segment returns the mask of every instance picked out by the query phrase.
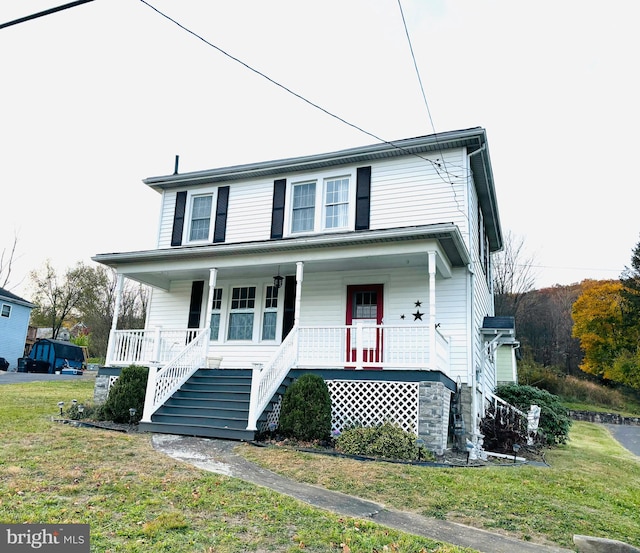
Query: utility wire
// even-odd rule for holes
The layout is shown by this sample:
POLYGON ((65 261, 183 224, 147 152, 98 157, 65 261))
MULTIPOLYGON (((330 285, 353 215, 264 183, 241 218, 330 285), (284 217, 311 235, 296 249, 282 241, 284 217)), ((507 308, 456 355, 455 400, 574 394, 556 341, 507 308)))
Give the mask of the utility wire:
POLYGON ((94 0, 77 0, 72 2, 52 8, 39 12, 21 18, 1 24, 0 25, 0 29, 19 24, 41 17, 45 16, 61 11, 84 4, 94 0))
POLYGON ((440 163, 432 160, 419 154, 409 151, 404 148, 384 139, 341 117, 326 109, 277 81, 216 45, 206 39, 163 12, 145 0, 139 0, 145 5, 180 28, 232 60, 290 94, 324 113, 348 126, 373 138, 378 141, 395 148, 409 155, 413 155, 430 163, 436 170, 439 176, 440 163))
MULTIPOLYGON (((409 48, 419 85, 420 90, 434 135, 436 143, 440 150, 444 173, 449 177, 451 176, 447 168, 444 153, 440 145, 430 109, 429 106, 424 88, 414 51, 402 5, 401 0, 398 0, 398 5, 402 20, 409 48)), ((462 208, 458 200, 457 193, 454 185, 450 178, 448 181, 451 186, 456 204, 459 211, 467 218, 467 215, 462 208)))

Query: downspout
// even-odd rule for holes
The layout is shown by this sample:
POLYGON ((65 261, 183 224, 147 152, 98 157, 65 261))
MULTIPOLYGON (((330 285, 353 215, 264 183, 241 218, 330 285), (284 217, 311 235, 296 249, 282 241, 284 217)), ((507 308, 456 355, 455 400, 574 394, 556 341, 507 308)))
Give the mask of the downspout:
MULTIPOLYGON (((468 284, 469 288, 468 292, 469 308, 467 311, 468 317, 468 344, 470 361, 471 379, 471 419, 472 427, 470 431, 474 445, 476 445, 478 440, 479 434, 478 403, 477 399, 478 373, 476 365, 475 346, 475 341, 471 331, 474 327, 475 313, 475 273, 473 260, 478 251, 472 247, 471 230, 470 226, 468 227, 470 252, 472 261, 468 266, 468 284)), ((480 153, 486 149, 486 145, 482 144, 478 149, 467 155, 468 178, 467 195, 467 221, 470 223, 472 219, 470 212, 471 208, 470 193, 471 187, 474 183, 471 171, 471 157, 480 153)), ((481 377, 483 377, 483 367, 480 367, 481 377)))

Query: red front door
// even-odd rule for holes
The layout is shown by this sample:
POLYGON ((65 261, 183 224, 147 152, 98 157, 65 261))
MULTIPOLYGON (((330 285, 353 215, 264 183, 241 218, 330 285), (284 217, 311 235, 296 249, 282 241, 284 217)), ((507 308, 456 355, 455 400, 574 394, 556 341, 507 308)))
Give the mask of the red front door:
POLYGON ((374 285, 351 285, 347 287, 347 298, 346 325, 361 328, 362 334, 359 338, 356 334, 357 330, 352 328, 347 330, 347 362, 357 364, 359 360, 365 363, 382 363, 382 330, 374 326, 382 324, 383 314, 383 284, 374 285), (362 354, 358 359, 358 344, 362 349, 362 354))

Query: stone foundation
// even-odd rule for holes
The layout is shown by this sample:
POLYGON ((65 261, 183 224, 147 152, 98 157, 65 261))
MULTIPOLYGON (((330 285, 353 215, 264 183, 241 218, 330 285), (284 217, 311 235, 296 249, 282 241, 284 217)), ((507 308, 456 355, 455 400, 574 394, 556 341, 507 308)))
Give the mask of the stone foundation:
POLYGON ((447 447, 450 409, 450 404, 452 392, 440 382, 420 382, 419 387, 419 409, 418 432, 419 437, 424 440, 426 449, 441 455, 447 447))

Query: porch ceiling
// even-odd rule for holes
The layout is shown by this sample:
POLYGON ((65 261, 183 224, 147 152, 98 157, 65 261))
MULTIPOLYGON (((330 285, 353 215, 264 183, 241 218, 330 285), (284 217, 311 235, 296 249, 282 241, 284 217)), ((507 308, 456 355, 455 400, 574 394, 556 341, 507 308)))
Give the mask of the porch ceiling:
POLYGON ((218 278, 237 278, 268 277, 279 273, 284 276, 295 274, 297 261, 305 262, 305 272, 334 272, 356 270, 393 269, 403 267, 424 267, 427 273, 429 251, 435 251, 437 272, 441 277, 449 278, 452 267, 465 266, 469 261, 469 256, 457 226, 451 224, 372 231, 343 233, 234 244, 220 244, 203 246, 98 255, 93 260, 112 267, 129 278, 159 288, 168 289, 173 280, 208 280, 210 267, 218 269, 218 278))

